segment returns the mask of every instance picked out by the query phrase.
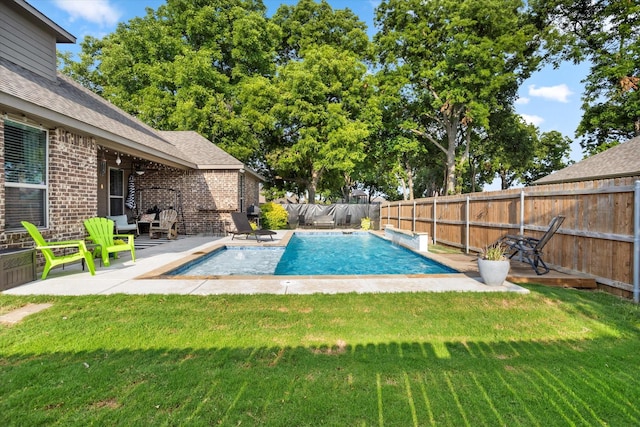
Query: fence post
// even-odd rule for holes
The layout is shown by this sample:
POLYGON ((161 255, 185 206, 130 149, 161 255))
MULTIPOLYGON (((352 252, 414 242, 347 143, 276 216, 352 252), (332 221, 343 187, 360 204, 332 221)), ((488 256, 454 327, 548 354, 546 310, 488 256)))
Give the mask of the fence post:
POLYGON ((413 203, 412 220, 412 231, 415 232, 416 230, 416 203, 415 198, 413 203))
POLYGON ((465 220, 466 231, 465 232, 465 253, 468 254, 469 252, 469 242, 470 224, 469 220, 470 200, 469 196, 466 196, 465 220))
POLYGON ((640 303, 640 181, 635 181, 634 202, 634 241, 633 274, 633 298, 635 303, 640 303))
POLYGON ((434 196, 433 201, 433 243, 435 246, 436 242, 436 199, 434 196))
POLYGON ((524 190, 521 190, 520 197, 520 235, 524 235, 524 218, 525 210, 524 206, 525 196, 524 190))

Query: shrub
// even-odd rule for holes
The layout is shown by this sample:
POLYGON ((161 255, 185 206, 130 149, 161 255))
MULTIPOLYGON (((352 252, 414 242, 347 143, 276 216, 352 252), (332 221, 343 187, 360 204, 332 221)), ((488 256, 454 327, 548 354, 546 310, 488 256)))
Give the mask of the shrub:
POLYGON ((370 218, 366 217, 362 217, 364 218, 361 218, 361 229, 364 230, 369 230, 371 227, 371 222, 370 218))
POLYGON ((288 219, 288 213, 285 208, 281 205, 273 202, 269 202, 260 206, 261 214, 262 228, 274 230, 275 229, 284 229, 287 227, 288 219))

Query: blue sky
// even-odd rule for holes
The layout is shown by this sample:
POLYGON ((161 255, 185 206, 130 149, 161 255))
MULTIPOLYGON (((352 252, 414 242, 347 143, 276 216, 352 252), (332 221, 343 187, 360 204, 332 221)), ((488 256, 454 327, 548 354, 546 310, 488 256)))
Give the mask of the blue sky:
MULTIPOLYGON (((558 69, 548 67, 536 73, 522 85, 516 106, 517 112, 521 114, 526 121, 535 124, 544 132, 555 130, 572 139, 582 115, 580 107, 583 88, 582 82, 588 71, 588 65, 575 66, 571 64, 564 64, 558 69)), ((87 34, 99 38, 113 31, 119 22, 125 22, 134 17, 144 15, 147 7, 157 9, 165 0, 26 0, 32 5, 77 38, 77 45, 58 45, 58 50, 77 52, 79 48, 78 44, 87 34)), ((348 7, 368 25, 370 34, 374 34, 373 23, 374 10, 380 0, 328 0, 332 7, 339 9, 348 7)), ((274 13, 280 4, 295 4, 298 0, 263 0, 268 9, 269 14, 274 13)), ((578 142, 573 142, 571 158, 577 161, 583 157, 578 142)))

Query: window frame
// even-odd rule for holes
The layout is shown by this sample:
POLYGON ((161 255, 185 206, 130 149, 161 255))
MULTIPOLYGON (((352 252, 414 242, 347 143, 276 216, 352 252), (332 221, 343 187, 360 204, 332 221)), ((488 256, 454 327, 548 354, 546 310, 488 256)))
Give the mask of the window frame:
POLYGON ((7 216, 9 215, 8 200, 6 196, 7 188, 14 188, 32 190, 44 190, 43 198, 42 215, 43 224, 34 224, 40 228, 47 228, 49 224, 49 208, 50 202, 49 198, 50 194, 49 184, 50 180, 49 176, 50 168, 49 154, 50 146, 49 131, 40 127, 35 126, 8 119, 5 119, 3 124, 4 130, 3 145, 4 143, 4 175, 5 197, 4 203, 5 221, 4 225, 6 231, 14 231, 21 230, 21 225, 7 226, 7 216), (7 127, 17 128, 24 132, 33 131, 39 138, 44 134, 44 160, 43 183, 38 184, 23 182, 13 182, 8 180, 9 167, 7 165, 8 140, 7 135, 7 127))

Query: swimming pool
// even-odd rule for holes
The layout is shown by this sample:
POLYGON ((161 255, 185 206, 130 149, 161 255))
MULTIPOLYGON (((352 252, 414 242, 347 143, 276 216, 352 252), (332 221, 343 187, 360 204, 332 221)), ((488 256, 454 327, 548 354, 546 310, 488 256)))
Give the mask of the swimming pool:
POLYGON ((286 247, 242 247, 226 246, 171 271, 166 275, 185 276, 259 275, 293 276, 312 275, 361 275, 414 274, 453 274, 457 271, 410 250, 367 232, 342 233, 332 232, 295 232, 286 247))

